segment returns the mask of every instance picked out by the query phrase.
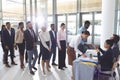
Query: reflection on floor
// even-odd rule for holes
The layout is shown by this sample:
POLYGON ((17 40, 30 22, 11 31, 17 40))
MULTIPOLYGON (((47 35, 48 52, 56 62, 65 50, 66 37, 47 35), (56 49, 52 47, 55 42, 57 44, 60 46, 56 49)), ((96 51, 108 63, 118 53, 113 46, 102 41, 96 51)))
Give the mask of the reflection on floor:
MULTIPOLYGON (((19 64, 17 66, 11 66, 11 68, 7 68, 3 65, 2 60, 2 55, 3 53, 1 47, 0 48, 1 53, 0 56, 0 80, 71 80, 72 71, 71 73, 71 67, 67 65, 68 69, 67 67, 64 71, 59 70, 58 67, 54 66, 51 66, 51 72, 47 72, 47 69, 46 71, 46 75, 43 75, 41 70, 41 66, 36 63, 36 67, 39 69, 36 71, 34 76, 29 73, 28 64, 26 64, 26 68, 23 70, 20 69, 19 65, 20 65, 19 62, 19 56, 17 51, 15 51, 16 55, 15 62, 19 64)), ((115 80, 119 80, 118 75, 117 73, 117 79, 115 80)), ((66 62, 67 64, 67 60, 68 60, 66 57, 66 62)), ((57 60, 56 58, 56 62, 58 62, 57 60)), ((39 48, 38 49, 39 51, 39 48)))
MULTIPOLYGON (((19 62, 19 56, 17 51, 15 52, 16 54, 15 62, 19 64, 17 66, 11 66, 11 68, 7 68, 3 65, 2 60, 2 55, 3 53, 1 47, 0 48, 1 53, 0 56, 0 80, 71 80, 71 73, 72 75, 71 71, 71 67, 70 66, 66 66, 69 68, 67 68, 63 71, 59 70, 58 67, 54 66, 51 66, 51 72, 47 72, 46 70, 46 75, 43 75, 41 70, 41 66, 36 63, 36 67, 39 69, 36 71, 34 76, 29 73, 28 64, 26 64, 26 68, 23 70, 20 69, 19 65, 20 65, 19 62)), ((10 62, 9 63, 10 65, 10 62)))

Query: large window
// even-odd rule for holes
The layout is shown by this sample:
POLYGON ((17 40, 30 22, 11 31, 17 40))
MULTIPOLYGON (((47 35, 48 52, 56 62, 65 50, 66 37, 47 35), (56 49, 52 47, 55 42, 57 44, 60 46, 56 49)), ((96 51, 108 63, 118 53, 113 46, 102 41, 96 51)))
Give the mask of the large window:
POLYGON ((12 25, 12 27, 17 28, 18 22, 20 21, 24 21, 24 12, 23 8, 24 10, 23 5, 23 0, 2 0, 2 9, 3 13, 2 11, 3 15, 3 21, 4 25, 7 21, 10 21, 12 25))
POLYGON ((73 13, 77 12, 77 0, 57 0, 57 14, 68 13, 73 13))
POLYGON ((81 9, 81 12, 86 12, 97 11, 101 11, 102 5, 102 0, 80 0, 81 7, 80 5, 81 9))

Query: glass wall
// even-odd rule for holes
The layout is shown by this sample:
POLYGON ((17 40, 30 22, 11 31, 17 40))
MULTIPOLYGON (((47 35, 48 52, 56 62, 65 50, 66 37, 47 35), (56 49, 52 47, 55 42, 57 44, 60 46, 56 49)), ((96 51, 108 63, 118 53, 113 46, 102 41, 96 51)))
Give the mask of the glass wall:
POLYGON ((76 13, 77 11, 77 0, 57 0, 57 14, 70 13, 76 13))
POLYGON ((18 22, 23 21, 24 21, 24 14, 23 10, 24 12, 23 8, 24 10, 23 5, 23 0, 2 0, 2 9, 3 17, 3 21, 4 25, 7 21, 10 21, 12 25, 12 27, 17 28, 18 22))
POLYGON ((81 7, 80 5, 81 9, 81 12, 88 12, 97 11, 101 11, 102 5, 102 0, 80 0, 81 7))

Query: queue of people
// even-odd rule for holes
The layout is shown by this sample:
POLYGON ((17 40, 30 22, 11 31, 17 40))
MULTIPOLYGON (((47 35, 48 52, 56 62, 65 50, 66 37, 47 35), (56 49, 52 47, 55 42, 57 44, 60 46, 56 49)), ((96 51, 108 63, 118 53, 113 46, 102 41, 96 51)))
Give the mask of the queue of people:
POLYGON ((10 22, 6 22, 6 25, 2 25, 1 33, 1 42, 3 50, 3 63, 4 63, 6 67, 10 68, 11 66, 12 65, 17 65, 17 64, 14 59, 16 57, 15 54, 15 49, 19 51, 20 68, 22 69, 26 68, 25 67, 24 59, 26 59, 26 63, 27 61, 28 63, 30 74, 34 75, 35 74, 33 70, 33 69, 36 70, 38 69, 35 67, 35 65, 38 58, 38 64, 40 64, 40 58, 42 57, 41 63, 42 67, 42 70, 43 74, 46 74, 45 70, 45 66, 49 73, 50 72, 50 67, 51 69, 50 62, 51 59, 52 63, 51 65, 56 66, 58 66, 59 69, 64 70, 64 68, 67 68, 65 61, 66 55, 66 38, 65 25, 63 22, 60 26, 61 30, 58 32, 55 31, 55 25, 53 24, 50 25, 51 29, 50 31, 47 31, 47 28, 44 24, 41 28, 41 30, 38 36, 40 40, 40 52, 38 56, 37 43, 37 36, 34 31, 32 23, 29 20, 26 24, 26 30, 24 30, 24 24, 25 23, 21 22, 18 24, 18 28, 15 32, 15 29, 11 27, 11 23, 10 22), (58 55, 58 64, 56 64, 55 60, 56 60, 57 46, 58 45, 59 54, 58 55), (8 59, 9 55, 11 59, 11 65, 9 63, 10 61, 8 59), (10 55, 9 53, 10 50, 10 55))
MULTIPOLYGON (((25 68, 24 60, 25 58, 26 57, 26 61, 28 63, 30 74, 34 75, 35 74, 33 70, 37 70, 36 66, 35 68, 35 65, 38 58, 38 64, 40 64, 41 62, 42 68, 42 72, 45 76, 46 73, 45 70, 45 66, 48 72, 51 72, 50 68, 51 68, 51 65, 58 66, 58 69, 63 70, 68 67, 67 66, 65 61, 66 59, 66 52, 68 55, 68 64, 72 66, 73 68, 73 62, 76 58, 81 57, 87 57, 85 53, 86 50, 85 45, 86 43, 87 45, 87 39, 90 35, 90 32, 86 29, 88 29, 90 25, 90 21, 85 21, 85 22, 84 26, 80 27, 80 28, 78 31, 78 35, 77 35, 70 41, 68 47, 66 44, 66 29, 65 31, 66 26, 63 22, 62 24, 61 22, 60 29, 57 33, 55 24, 51 24, 50 26, 51 30, 49 31, 47 31, 47 27, 46 25, 42 25, 41 30, 38 36, 35 34, 32 23, 29 20, 26 24, 26 30, 24 30, 24 24, 25 23, 21 22, 18 24, 18 29, 15 33, 15 31, 11 26, 10 22, 7 22, 6 25, 3 25, 1 31, 1 42, 4 54, 3 55, 3 63, 4 63, 6 67, 11 67, 8 60, 9 53, 8 53, 10 50, 11 65, 16 65, 18 64, 14 61, 15 55, 14 48, 19 50, 20 68, 23 69, 25 68), (39 38, 40 42, 40 52, 38 56, 37 43, 38 42, 37 37, 39 38), (57 46, 58 48, 58 64, 56 64, 56 60, 57 46), (52 63, 50 66, 50 60, 52 60, 52 63), (25 57, 25 50, 26 51, 26 55, 25 57), (42 61, 41 59, 42 56, 42 61), (67 49, 67 53, 66 51, 67 49)), ((112 68, 113 62, 113 61, 118 62, 120 55, 118 43, 119 41, 119 36, 115 34, 113 34, 113 35, 110 39, 106 40, 104 46, 107 50, 105 51, 100 48, 101 47, 95 46, 98 54, 98 61, 102 68, 100 69, 105 70, 109 70, 112 68), (102 53, 103 55, 99 54, 102 53)), ((73 76, 72 77, 73 79, 73 76)))

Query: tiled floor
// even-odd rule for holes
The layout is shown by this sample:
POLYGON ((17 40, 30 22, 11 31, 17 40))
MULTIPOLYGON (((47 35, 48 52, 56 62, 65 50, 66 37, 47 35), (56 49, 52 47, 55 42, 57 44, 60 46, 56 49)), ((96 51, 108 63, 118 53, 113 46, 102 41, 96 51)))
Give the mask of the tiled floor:
MULTIPOLYGON (((47 72, 46 70, 46 75, 43 75, 41 69, 40 64, 39 66, 36 62, 36 67, 39 69, 36 71, 34 76, 29 73, 28 64, 26 64, 26 68, 23 70, 20 69, 19 65, 20 65, 19 62, 19 56, 17 51, 15 51, 16 55, 15 62, 19 64, 17 66, 11 66, 11 68, 7 68, 3 65, 2 60, 2 55, 3 53, 0 45, 0 53, 1 51, 0 58, 0 80, 71 80, 71 73, 72 75, 71 71, 71 67, 70 66, 66 66, 69 67, 63 71, 59 70, 56 66, 51 66, 51 72, 47 72)), ((57 63, 57 60, 56 61, 57 63)))
MULTIPOLYGON (((1 47, 0 45, 0 53, 1 51, 0 56, 0 80, 71 80, 71 74, 72 76, 71 67, 67 65, 68 68, 63 71, 59 70, 56 66, 51 66, 51 72, 47 72, 46 70, 46 75, 43 75, 41 70, 41 66, 36 63, 36 67, 39 69, 36 71, 34 76, 29 73, 28 64, 24 65, 27 67, 23 70, 21 70, 19 66, 20 65, 19 62, 19 56, 17 51, 15 51, 16 55, 15 62, 19 64, 16 66, 12 66, 11 68, 7 68, 3 65, 2 60, 2 55, 3 53, 1 47)), ((67 62, 67 57, 66 59, 66 64, 67 62)), ((117 76, 117 80, 119 80, 119 79, 117 76)), ((56 61, 57 63, 57 58, 56 61)), ((38 49, 39 51, 39 48, 38 49)))

